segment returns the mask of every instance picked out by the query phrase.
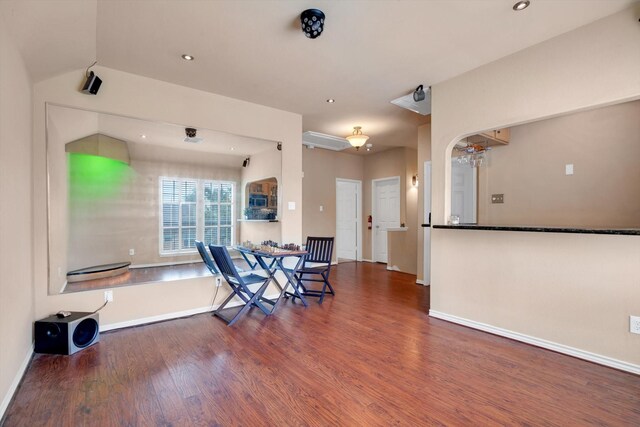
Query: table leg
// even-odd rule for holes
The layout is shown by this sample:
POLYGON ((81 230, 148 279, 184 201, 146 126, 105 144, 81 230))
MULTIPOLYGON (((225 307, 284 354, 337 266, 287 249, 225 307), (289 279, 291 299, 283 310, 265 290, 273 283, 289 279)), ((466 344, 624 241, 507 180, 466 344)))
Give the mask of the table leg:
POLYGON ((286 292, 289 285, 291 285, 294 291, 297 296, 302 302, 306 308, 308 304, 295 282, 295 275, 303 263, 305 257, 299 257, 298 261, 293 269, 289 272, 285 269, 282 262, 282 258, 276 258, 276 262, 279 268, 283 273, 286 277, 287 281, 282 289, 281 293, 278 299, 278 302, 286 292))

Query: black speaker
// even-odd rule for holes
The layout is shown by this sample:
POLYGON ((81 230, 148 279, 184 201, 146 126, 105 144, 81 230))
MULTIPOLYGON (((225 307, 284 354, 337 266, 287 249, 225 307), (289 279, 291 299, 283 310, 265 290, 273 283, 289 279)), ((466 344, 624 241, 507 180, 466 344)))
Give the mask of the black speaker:
POLYGON ((99 320, 98 313, 80 312, 73 312, 68 316, 64 318, 53 315, 35 322, 34 334, 35 336, 35 353, 59 354, 68 355, 73 354, 98 342, 99 340, 99 320))
POLYGON ((102 83, 101 79, 91 71, 87 77, 87 79, 81 91, 86 94, 96 95, 97 94, 102 83))

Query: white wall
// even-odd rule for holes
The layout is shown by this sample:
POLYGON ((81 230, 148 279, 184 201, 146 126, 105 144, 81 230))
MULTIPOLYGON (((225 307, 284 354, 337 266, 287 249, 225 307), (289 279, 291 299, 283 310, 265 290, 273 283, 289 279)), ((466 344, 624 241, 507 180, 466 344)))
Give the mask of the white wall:
MULTIPOLYGON (((33 156, 34 174, 34 250, 36 262, 34 267, 35 291, 35 317, 39 318, 62 309, 84 311, 96 308, 103 303, 103 291, 95 291, 49 296, 47 292, 47 213, 45 102, 90 110, 170 123, 183 124, 256 138, 283 142, 282 161, 288 166, 282 170, 282 188, 283 202, 294 201, 299 207, 301 202, 301 116, 291 113, 105 68, 99 67, 95 71, 104 81, 98 96, 88 96, 78 92, 78 86, 82 83, 84 70, 78 70, 37 83, 34 87, 34 110, 33 114, 34 144, 33 156)), ((114 289, 114 302, 101 311, 101 324, 106 325, 210 306, 215 287, 210 277, 189 280, 127 287, 114 289)), ((301 242, 301 210, 283 210, 281 240, 293 242, 301 242)), ((61 225, 51 224, 53 231, 61 225)), ((52 200, 54 206, 58 201, 52 200)))
POLYGON ((0 282, 0 420, 7 406, 31 352, 32 334, 32 322, 34 318, 33 284, 32 223, 31 108, 31 83, 23 61, 14 43, 5 32, 2 17, 4 10, 0 9, 0 282))
MULTIPOLYGON (((640 315, 640 237, 468 231, 434 229, 432 235, 432 259, 431 308, 434 315, 444 314, 512 331, 622 362, 630 369, 640 372, 640 335, 629 334, 629 314, 640 315)), ((484 130, 519 124, 572 111, 640 98, 640 6, 632 8, 484 66, 433 87, 432 157, 433 163, 432 219, 435 224, 444 224, 450 205, 450 151, 456 139, 484 130)))

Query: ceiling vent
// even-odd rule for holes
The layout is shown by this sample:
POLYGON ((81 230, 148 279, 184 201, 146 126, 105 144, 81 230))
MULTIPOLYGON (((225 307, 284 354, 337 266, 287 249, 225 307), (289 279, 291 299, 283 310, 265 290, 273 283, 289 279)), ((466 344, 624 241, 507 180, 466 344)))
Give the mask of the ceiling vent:
POLYGON ((414 91, 408 94, 399 98, 390 101, 391 103, 419 114, 423 115, 427 115, 431 113, 431 88, 424 91, 425 97, 423 100, 415 102, 414 97, 414 91))
POLYGON ((310 147, 315 147, 322 148, 335 151, 341 151, 351 147, 350 143, 344 138, 320 133, 316 132, 308 131, 303 133, 303 145, 310 147))

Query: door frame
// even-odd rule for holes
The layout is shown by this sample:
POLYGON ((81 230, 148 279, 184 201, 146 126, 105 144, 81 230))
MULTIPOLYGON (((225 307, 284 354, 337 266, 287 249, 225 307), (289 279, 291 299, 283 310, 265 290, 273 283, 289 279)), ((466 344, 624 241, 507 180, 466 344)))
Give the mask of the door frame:
POLYGON ((427 227, 423 227, 423 277, 422 281, 424 286, 430 285, 431 265, 431 223, 430 218, 431 208, 432 176, 431 172, 432 168, 432 163, 430 160, 424 162, 423 169, 424 174, 423 175, 424 186, 423 193, 423 207, 424 211, 423 216, 423 223, 430 225, 427 227))
MULTIPOLYGON (((337 188, 338 182, 357 183, 357 193, 356 216, 356 228, 357 238, 356 257, 356 261, 362 261, 362 238, 363 234, 362 225, 362 180, 357 180, 342 178, 336 178, 336 234, 336 244, 338 232, 337 227, 338 207, 337 188)), ((336 247, 336 263, 338 259, 337 254, 337 244, 336 247)))
MULTIPOLYGON (((371 245, 372 251, 371 255, 372 259, 372 262, 376 263, 375 240, 375 231, 377 223, 376 202, 376 187, 379 182, 392 180, 397 182, 399 200, 401 200, 402 190, 401 181, 400 176, 392 176, 390 177, 380 178, 376 179, 372 179, 372 184, 371 188, 372 193, 371 202, 371 208, 373 221, 372 222, 372 230, 371 245)), ((398 228, 401 223, 400 215, 401 217, 401 201, 398 206, 398 228)), ((387 259, 388 262, 388 256, 387 259)))

